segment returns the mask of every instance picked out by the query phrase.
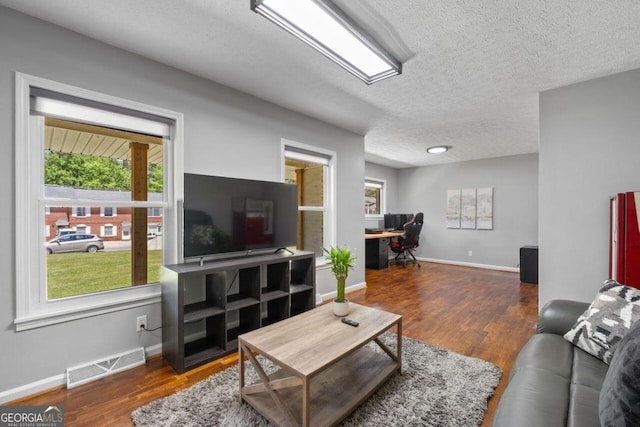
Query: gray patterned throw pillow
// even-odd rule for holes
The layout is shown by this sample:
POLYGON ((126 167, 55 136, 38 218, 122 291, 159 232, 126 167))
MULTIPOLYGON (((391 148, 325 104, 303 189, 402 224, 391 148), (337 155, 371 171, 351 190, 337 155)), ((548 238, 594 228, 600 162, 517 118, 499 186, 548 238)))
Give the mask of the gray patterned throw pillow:
POLYGON ((609 364, 614 353, 617 344, 636 321, 640 320, 640 290, 623 285, 613 280, 606 280, 597 295, 589 307, 578 319, 570 331, 565 334, 564 338, 576 346, 609 364))

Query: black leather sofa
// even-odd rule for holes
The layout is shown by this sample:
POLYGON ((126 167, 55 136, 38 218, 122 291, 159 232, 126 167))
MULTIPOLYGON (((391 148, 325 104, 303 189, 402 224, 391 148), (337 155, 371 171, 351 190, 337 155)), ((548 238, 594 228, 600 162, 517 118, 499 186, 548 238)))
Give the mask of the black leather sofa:
POLYGON ((493 421, 493 426, 500 427, 581 426, 579 427, 600 426, 598 410, 600 392, 609 366, 597 358, 585 352, 563 338, 564 334, 569 331, 581 314, 589 307, 588 303, 563 300, 553 300, 543 307, 539 315, 537 334, 528 341, 520 352, 511 371, 508 385, 501 399, 493 421))

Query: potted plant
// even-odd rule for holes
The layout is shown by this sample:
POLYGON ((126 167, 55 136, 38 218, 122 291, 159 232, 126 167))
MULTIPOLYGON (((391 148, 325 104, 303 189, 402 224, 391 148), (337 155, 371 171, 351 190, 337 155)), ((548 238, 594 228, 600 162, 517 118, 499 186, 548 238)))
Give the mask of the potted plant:
POLYGON ((328 250, 323 248, 327 262, 337 280, 337 295, 333 304, 333 311, 336 316, 346 316, 349 310, 348 301, 345 297, 345 286, 349 271, 355 266, 355 257, 353 257, 349 248, 347 247, 332 247, 328 250))

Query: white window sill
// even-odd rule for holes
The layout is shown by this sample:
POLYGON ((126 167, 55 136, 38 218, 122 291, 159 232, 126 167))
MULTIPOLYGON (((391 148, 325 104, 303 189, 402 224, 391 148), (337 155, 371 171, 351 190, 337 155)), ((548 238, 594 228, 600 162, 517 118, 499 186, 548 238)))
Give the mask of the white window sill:
POLYGON ((16 318, 14 322, 16 331, 18 332, 52 325, 142 306, 161 302, 161 288, 160 283, 143 286, 121 289, 102 293, 69 298, 48 303, 46 307, 36 310, 22 317, 16 318))

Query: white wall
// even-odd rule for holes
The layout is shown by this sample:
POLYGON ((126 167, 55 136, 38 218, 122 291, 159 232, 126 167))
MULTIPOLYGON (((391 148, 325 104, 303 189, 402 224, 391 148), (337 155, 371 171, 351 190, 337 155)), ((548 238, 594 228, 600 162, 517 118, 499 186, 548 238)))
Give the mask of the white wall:
POLYGON ((519 247, 526 245, 536 245, 538 241, 538 154, 521 155, 479 160, 400 170, 398 184, 399 201, 397 209, 411 213, 424 212, 424 221, 417 256, 431 259, 516 269, 519 263, 519 247), (493 202, 494 230, 446 229, 446 194, 448 189, 493 187, 493 202), (467 256, 470 249, 473 256, 467 256))
MULTIPOLYGON (((0 242, 0 349, 0 395, 23 385, 42 380, 45 385, 60 380, 65 368, 143 345, 148 347, 160 344, 160 333, 138 335, 134 330, 136 316, 147 313, 150 329, 160 325, 160 306, 156 304, 18 333, 14 332, 15 305, 14 212, 14 72, 20 72, 184 113, 185 120, 185 172, 277 181, 281 179, 281 138, 330 149, 338 153, 337 168, 338 193, 337 198, 337 243, 351 246, 360 260, 364 258, 362 201, 364 174, 364 138, 216 84, 115 48, 0 6, 0 141, 4 155, 0 157, 0 199, 4 201, 4 209, 0 210, 0 221, 5 227, 4 237, 0 242)), ((360 263, 349 277, 348 286, 364 282, 364 263, 360 263)), ((319 292, 326 293, 334 289, 334 281, 322 274, 319 292)))
POLYGON ((640 190, 640 69, 540 93, 540 273, 539 296, 541 306, 552 299, 571 299, 590 302, 608 275, 609 197, 619 192, 640 190))
MULTIPOLYGON (((389 167, 369 162, 365 162, 365 176, 369 178, 374 178, 384 180, 386 181, 386 187, 385 191, 386 195, 386 209, 383 213, 397 212, 396 206, 398 205, 399 192, 397 185, 399 169, 389 167)), ((368 217, 365 221, 366 223, 366 227, 373 228, 380 228, 384 227, 384 219, 369 219, 368 217)))

